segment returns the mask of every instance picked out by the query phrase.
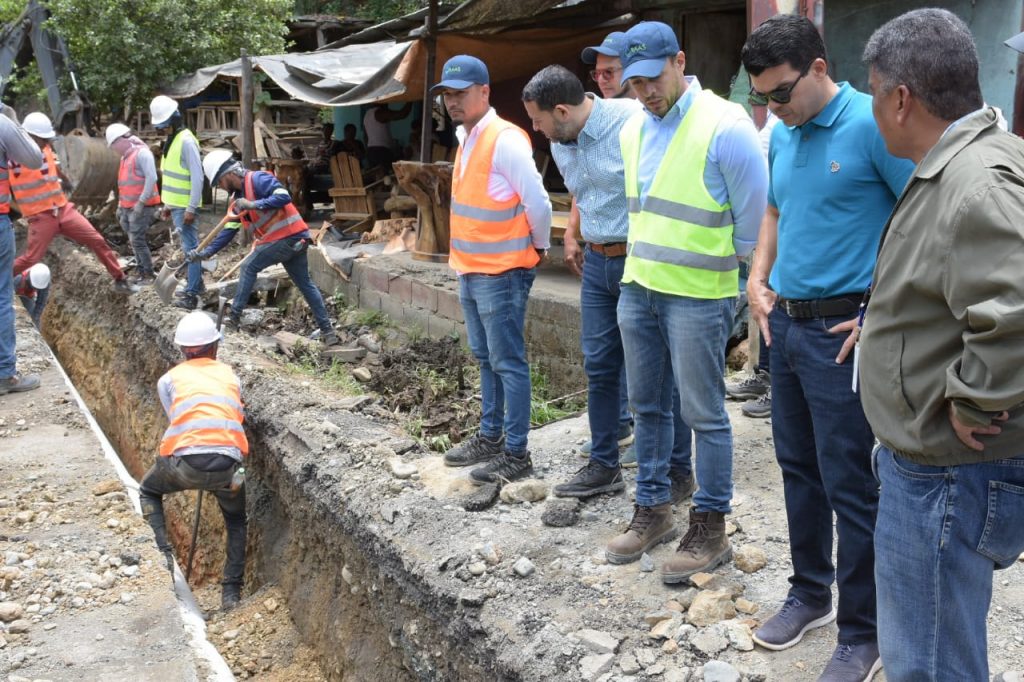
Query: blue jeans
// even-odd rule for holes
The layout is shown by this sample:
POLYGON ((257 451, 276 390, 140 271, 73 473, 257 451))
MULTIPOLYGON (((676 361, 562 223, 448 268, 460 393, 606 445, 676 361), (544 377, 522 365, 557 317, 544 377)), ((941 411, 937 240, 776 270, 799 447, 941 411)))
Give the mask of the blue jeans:
MULTIPOLYGON (((186 208, 171 208, 170 212, 173 224, 181 239, 183 252, 187 254, 191 250, 196 248, 199 242, 197 230, 197 221, 189 225, 184 223, 186 208)), ((200 261, 196 261, 187 265, 187 281, 184 293, 188 295, 199 295, 203 290, 202 270, 200 261)))
POLYGON ((876 630, 873 534, 878 503, 878 486, 871 471, 872 432, 861 407, 859 395, 852 392, 852 355, 840 366, 834 361, 848 334, 830 334, 826 329, 848 319, 844 317, 793 319, 779 309, 769 315, 771 347, 772 428, 777 460, 782 471, 793 568, 790 595, 809 605, 819 608, 832 603, 831 584, 837 581, 839 595, 837 619, 840 643, 853 644, 876 641, 876 630), (834 511, 838 538, 837 566, 832 563, 834 511))
POLYGON ((257 276, 264 269, 278 263, 282 264, 291 279, 305 299, 311 310, 322 335, 332 331, 333 327, 321 294, 309 275, 306 249, 310 235, 306 233, 281 239, 257 246, 245 259, 242 265, 235 297, 231 305, 231 315, 236 318, 240 316, 253 290, 257 276))
POLYGON ((986 622, 992 594, 993 571, 1011 566, 1024 549, 1024 457, 949 467, 918 465, 880 446, 876 454, 876 468, 882 491, 875 534, 875 571, 878 588, 878 623, 879 645, 887 679, 893 682, 989 681, 986 622))
POLYGON ((10 378, 16 374, 16 355, 15 351, 16 341, 14 311, 12 306, 13 298, 13 265, 15 257, 15 238, 12 224, 7 214, 0 214, 0 379, 10 378))
POLYGON ((623 343, 630 401, 636 420, 635 445, 638 463, 636 502, 642 506, 654 506, 671 502, 671 487, 668 475, 674 440, 673 411, 673 385, 677 386, 680 399, 680 415, 696 434, 696 476, 699 489, 692 499, 697 511, 729 513, 732 494, 732 431, 724 402, 725 345, 732 325, 734 298, 706 300, 670 295, 650 290, 636 284, 622 285, 618 308, 618 321, 623 343))
POLYGON ((496 275, 464 274, 459 276, 460 294, 470 348, 480 366, 482 406, 480 433, 489 439, 498 439, 504 430, 506 440, 505 449, 512 453, 526 452, 530 418, 531 389, 530 370, 527 360, 524 333, 527 302, 535 276, 535 270, 519 268, 496 275))
MULTIPOLYGON (((619 465, 618 432, 621 423, 633 420, 629 410, 622 341, 617 322, 617 309, 620 293, 620 285, 626 256, 608 257, 587 247, 584 254, 583 273, 581 291, 581 338, 585 372, 588 380, 588 414, 592 444, 590 458, 605 467, 614 468, 619 465)), ((691 432, 689 428, 678 415, 678 395, 675 395, 677 406, 673 411, 675 436, 671 468, 690 473, 691 432)))

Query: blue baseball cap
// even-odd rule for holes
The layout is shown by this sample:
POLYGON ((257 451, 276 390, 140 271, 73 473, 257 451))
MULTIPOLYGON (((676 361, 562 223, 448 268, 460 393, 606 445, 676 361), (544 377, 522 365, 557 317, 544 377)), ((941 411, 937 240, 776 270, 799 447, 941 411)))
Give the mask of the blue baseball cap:
POLYGON ((624 48, 620 56, 624 69, 622 76, 622 83, 633 77, 656 78, 663 72, 666 58, 675 56, 680 50, 678 40, 672 28, 664 22, 639 22, 626 32, 624 48))
POLYGON ((458 55, 449 59, 445 64, 442 71, 442 80, 431 88, 431 92, 435 92, 441 89, 448 88, 458 90, 466 89, 473 85, 478 84, 484 85, 489 84, 489 72, 484 62, 477 58, 469 55, 458 55))
POLYGON ((625 42, 626 32, 617 31, 607 35, 599 46, 585 48, 581 53, 581 58, 582 62, 589 65, 596 64, 598 54, 604 55, 610 57, 619 57, 625 42))

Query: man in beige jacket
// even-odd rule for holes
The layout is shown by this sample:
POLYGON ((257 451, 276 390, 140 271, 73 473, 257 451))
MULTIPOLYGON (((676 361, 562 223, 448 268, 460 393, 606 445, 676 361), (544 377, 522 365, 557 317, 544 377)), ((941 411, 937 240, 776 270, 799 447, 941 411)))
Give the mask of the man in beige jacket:
POLYGON ((982 103, 975 46, 967 25, 946 10, 926 9, 907 13, 882 26, 869 40, 863 56, 869 67, 875 117, 890 152, 919 164, 887 224, 874 275, 874 292, 867 307, 859 350, 862 402, 869 421, 880 443, 874 464, 882 487, 875 534, 879 643, 888 681, 989 679, 985 622, 991 599, 993 571, 1011 566, 1024 549, 1024 373, 1020 367, 1024 332, 1024 141, 998 128, 996 111, 982 103))

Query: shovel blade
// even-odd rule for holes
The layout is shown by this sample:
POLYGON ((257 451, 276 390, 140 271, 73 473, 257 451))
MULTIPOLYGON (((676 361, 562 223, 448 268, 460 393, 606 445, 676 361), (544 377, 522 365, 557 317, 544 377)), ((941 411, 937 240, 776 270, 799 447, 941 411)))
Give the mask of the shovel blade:
POLYGON ((178 283, 176 276, 177 269, 171 267, 165 263, 157 275, 153 286, 162 301, 166 304, 172 303, 174 291, 178 283))

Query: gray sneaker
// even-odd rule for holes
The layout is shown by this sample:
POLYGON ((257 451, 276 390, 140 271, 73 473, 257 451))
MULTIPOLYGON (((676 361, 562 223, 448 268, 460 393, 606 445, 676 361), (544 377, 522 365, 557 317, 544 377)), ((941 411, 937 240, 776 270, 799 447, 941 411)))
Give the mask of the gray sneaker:
POLYGON ((762 625, 753 635, 754 642, 770 650, 783 650, 798 644, 808 630, 826 625, 834 620, 836 615, 831 603, 819 608, 807 606, 795 597, 788 597, 781 610, 762 625))
POLYGON ((756 400, 749 400, 741 406, 741 411, 745 416, 753 418, 769 418, 771 415, 771 390, 770 389, 756 400))
POLYGON ((872 642, 852 645, 848 644, 839 644, 836 648, 830 661, 817 682, 870 682, 882 666, 877 643, 872 642))
POLYGON ((0 396, 8 393, 23 392, 36 389, 42 384, 39 375, 24 375, 16 374, 12 376, 4 379, 0 379, 0 396))
POLYGON ((638 466, 635 443, 632 443, 627 446, 625 450, 621 452, 619 460, 620 462, 620 466, 624 468, 635 468, 638 466))
POLYGON ((492 440, 478 433, 448 451, 444 455, 444 465, 455 467, 472 465, 491 460, 504 451, 504 436, 500 436, 497 440, 492 440))
MULTIPOLYGON (((628 423, 620 423, 619 430, 617 436, 617 445, 621 448, 632 444, 634 440, 633 429, 632 425, 628 423)), ((589 458, 593 445, 593 441, 591 440, 582 445, 578 450, 578 454, 584 458, 589 458)))
POLYGON ((726 385, 726 394, 728 398, 736 400, 754 400, 765 394, 770 389, 769 373, 755 369, 754 373, 742 381, 736 382, 731 382, 726 385))

